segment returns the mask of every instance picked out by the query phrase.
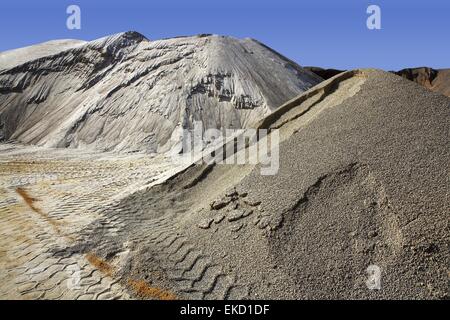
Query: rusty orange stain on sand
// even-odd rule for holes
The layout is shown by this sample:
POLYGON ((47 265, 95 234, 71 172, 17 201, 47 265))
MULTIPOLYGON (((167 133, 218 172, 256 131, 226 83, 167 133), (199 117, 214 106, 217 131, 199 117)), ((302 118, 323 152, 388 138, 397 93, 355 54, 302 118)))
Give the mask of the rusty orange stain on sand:
POLYGON ((24 188, 18 187, 17 189, 16 187, 16 192, 21 196, 30 209, 37 213, 45 220, 54 227, 55 230, 59 235, 60 233, 59 225, 62 223, 60 222, 50 218, 48 215, 35 205, 35 203, 36 199, 31 196, 24 188))
MULTIPOLYGON (((129 279, 128 284, 138 297, 145 299, 171 300, 175 300, 177 299, 176 295, 163 289, 149 286, 145 281, 139 280, 129 279)), ((87 253, 85 256, 89 263, 96 268, 101 272, 106 275, 111 277, 114 273, 114 268, 108 263, 94 254, 95 253, 87 253)))
POLYGON ((92 265, 104 274, 108 276, 111 276, 114 272, 113 267, 105 261, 100 258, 94 254, 93 253, 89 253, 85 255, 86 258, 89 262, 92 265))
POLYGON ((148 299, 169 300, 175 300, 177 299, 176 295, 163 289, 149 286, 145 281, 141 280, 135 280, 129 279, 128 282, 129 285, 140 298, 148 299))

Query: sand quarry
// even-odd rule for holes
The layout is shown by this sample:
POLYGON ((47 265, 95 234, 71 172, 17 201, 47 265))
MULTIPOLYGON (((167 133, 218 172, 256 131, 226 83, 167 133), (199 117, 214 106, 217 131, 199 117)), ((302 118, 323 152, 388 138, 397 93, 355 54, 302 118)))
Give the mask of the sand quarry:
POLYGON ((449 262, 450 156, 450 99, 391 73, 368 69, 344 72, 313 86, 261 117, 246 126, 280 132, 279 169, 275 175, 261 175, 260 164, 233 165, 194 163, 176 164, 164 153, 136 153, 27 144, 6 140, 0 144, 0 299, 384 299, 448 299, 449 262), (367 283, 369 266, 376 266, 380 272, 380 287, 372 290, 367 283))

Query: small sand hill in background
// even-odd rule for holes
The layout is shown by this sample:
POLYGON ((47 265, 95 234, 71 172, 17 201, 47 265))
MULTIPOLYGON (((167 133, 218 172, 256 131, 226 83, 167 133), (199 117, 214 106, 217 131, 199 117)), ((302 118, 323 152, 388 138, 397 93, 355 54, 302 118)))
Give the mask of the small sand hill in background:
MULTIPOLYGON (((427 67, 420 67, 418 68, 408 68, 397 71, 390 71, 393 73, 403 77, 404 78, 415 82, 423 86, 432 91, 440 93, 450 97, 450 69, 435 69, 427 67)), ((314 73, 324 79, 328 79, 344 71, 335 69, 326 69, 318 67, 304 67, 304 69, 308 70, 314 73)))

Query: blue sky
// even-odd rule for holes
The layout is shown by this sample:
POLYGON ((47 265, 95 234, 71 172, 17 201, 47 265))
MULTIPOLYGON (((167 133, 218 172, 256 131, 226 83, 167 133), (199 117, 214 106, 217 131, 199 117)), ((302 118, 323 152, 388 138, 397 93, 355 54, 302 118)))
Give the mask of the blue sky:
POLYGON ((313 0, 309 1, 289 0, 225 0, 221 1, 207 0, 149 0, 145 1, 131 0, 124 1, 86 0, 28 0, 2 0, 0 4, 0 51, 20 47, 54 39, 69 38, 88 40, 123 31, 136 30, 150 39, 155 39, 202 33, 213 33, 238 37, 251 37, 259 40, 300 64, 339 68, 377 67, 387 70, 426 65, 437 68, 450 67, 450 0, 313 0), (81 30, 67 30, 66 25, 66 7, 72 4, 80 5, 83 25, 81 30), (366 9, 371 4, 380 5, 382 14, 382 30, 369 30, 366 26, 366 9))

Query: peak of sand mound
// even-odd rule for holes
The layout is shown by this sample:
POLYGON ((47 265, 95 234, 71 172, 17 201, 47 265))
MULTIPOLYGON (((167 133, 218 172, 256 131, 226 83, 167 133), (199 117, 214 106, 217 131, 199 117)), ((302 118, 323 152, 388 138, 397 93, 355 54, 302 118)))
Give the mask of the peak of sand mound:
POLYGON ((111 235, 93 227, 87 229, 83 244, 101 256, 107 256, 139 235, 141 240, 121 269, 123 275, 130 273, 152 281, 153 286, 165 288, 180 298, 211 298, 314 299, 363 298, 367 299, 448 298, 448 265, 449 239, 448 220, 450 156, 449 124, 450 118, 450 99, 392 74, 376 70, 356 70, 339 74, 286 103, 256 125, 263 129, 279 130, 281 141, 279 148, 279 170, 274 176, 261 176, 260 165, 194 165, 163 183, 125 198, 117 207, 105 211, 103 215, 119 220, 117 212, 126 212, 127 226, 111 235), (379 286, 375 290, 370 280, 372 270, 379 272, 379 286))
MULTIPOLYGON (((178 128, 190 128, 195 121, 202 121, 205 128, 245 128, 255 123, 282 103, 303 92, 323 80, 270 49, 251 39, 239 39, 214 35, 203 35, 150 41, 137 32, 125 32, 78 45, 73 48, 49 51, 44 55, 29 54, 29 60, 11 65, 0 65, 0 110, 0 134, 3 139, 49 147, 85 148, 106 151, 137 151, 150 153, 168 149, 173 131, 178 128)), ((32 46, 29 51, 37 49, 32 46)))

